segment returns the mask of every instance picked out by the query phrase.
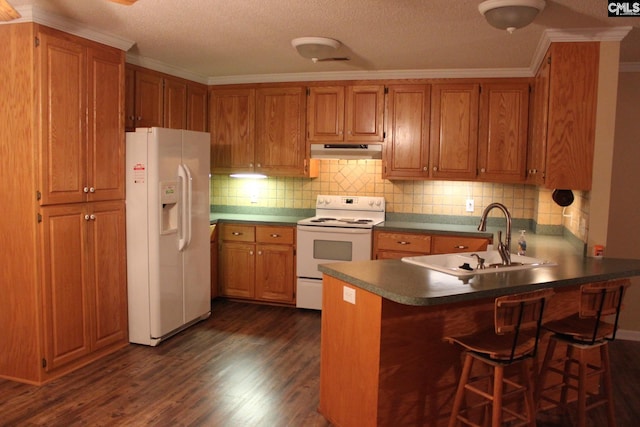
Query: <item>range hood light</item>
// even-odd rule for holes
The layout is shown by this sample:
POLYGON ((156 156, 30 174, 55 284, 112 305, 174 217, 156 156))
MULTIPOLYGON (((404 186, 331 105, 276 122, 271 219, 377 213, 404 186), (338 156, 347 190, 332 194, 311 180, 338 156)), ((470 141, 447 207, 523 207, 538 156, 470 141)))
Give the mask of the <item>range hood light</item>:
POLYGON ((382 159, 382 144, 311 144, 311 151, 310 149, 311 158, 320 159, 356 160, 365 159, 382 159))
POLYGON ((267 176, 262 174, 242 173, 238 173, 236 174, 230 174, 231 179, 232 178, 243 179, 263 179, 267 178, 267 176))

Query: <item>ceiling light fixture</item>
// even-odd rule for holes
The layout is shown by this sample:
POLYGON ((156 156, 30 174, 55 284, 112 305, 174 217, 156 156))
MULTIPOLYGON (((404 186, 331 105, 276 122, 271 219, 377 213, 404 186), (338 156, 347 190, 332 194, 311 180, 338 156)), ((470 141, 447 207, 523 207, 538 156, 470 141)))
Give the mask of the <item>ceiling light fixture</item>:
POLYGON ((338 41, 333 39, 322 37, 299 37, 301 38, 296 38, 291 41, 292 46, 296 49, 301 56, 305 58, 310 59, 314 62, 332 57, 335 52, 342 44, 338 41))
POLYGON ((538 13, 544 9, 545 5, 545 0, 487 0, 479 4, 478 9, 482 13, 489 24, 496 28, 506 30, 511 34, 517 29, 527 26, 534 20, 538 13))

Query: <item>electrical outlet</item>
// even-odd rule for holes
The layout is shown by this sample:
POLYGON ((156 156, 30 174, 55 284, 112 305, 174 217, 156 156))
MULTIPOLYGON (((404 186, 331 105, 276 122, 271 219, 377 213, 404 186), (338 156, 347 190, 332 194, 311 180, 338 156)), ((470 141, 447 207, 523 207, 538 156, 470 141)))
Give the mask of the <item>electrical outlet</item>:
POLYGON ((474 200, 472 199, 467 199, 466 202, 466 212, 474 212, 474 200))

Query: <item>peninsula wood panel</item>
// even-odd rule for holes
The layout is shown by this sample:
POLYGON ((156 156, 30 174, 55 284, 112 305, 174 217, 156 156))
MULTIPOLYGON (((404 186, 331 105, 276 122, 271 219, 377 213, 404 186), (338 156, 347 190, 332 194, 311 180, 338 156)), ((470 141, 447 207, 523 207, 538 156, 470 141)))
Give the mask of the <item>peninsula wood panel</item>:
MULTIPOLYGON (((472 334, 487 328, 493 328, 495 299, 491 298, 468 302, 420 307, 396 303, 332 277, 323 275, 323 301, 320 394, 319 411, 333 424, 345 427, 357 427, 397 425, 428 426, 446 426, 462 365, 461 348, 443 341, 444 336, 472 334), (355 289, 355 305, 343 300, 343 287, 355 289)), ((545 320, 564 317, 576 311, 579 298, 579 287, 558 288, 545 309, 545 320)), ((538 357, 544 354, 548 340, 545 336, 538 349, 538 357)))
POLYGON ((430 107, 430 85, 391 85, 388 89, 386 118, 387 124, 387 141, 384 148, 384 158, 383 177, 387 179, 425 179, 429 177, 429 129, 430 107))

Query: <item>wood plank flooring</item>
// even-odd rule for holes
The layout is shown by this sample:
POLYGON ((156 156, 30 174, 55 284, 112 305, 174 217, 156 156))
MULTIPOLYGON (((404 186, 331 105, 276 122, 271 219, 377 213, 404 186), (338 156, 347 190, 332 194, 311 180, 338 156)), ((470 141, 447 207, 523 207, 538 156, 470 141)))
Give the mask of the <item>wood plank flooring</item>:
MULTIPOLYGON (((320 312, 215 300, 212 317, 172 338, 155 348, 133 345, 75 372, 41 387, 0 380, 0 426, 240 426, 329 426, 328 422, 316 411, 319 391, 320 312)), ((640 342, 615 341, 612 345, 611 351, 619 427, 637 426, 640 420, 640 342)), ((557 427, 571 424, 568 418, 555 417, 537 423, 542 427, 557 427)), ((606 425, 604 413, 597 412, 591 426, 597 427, 606 425)))

